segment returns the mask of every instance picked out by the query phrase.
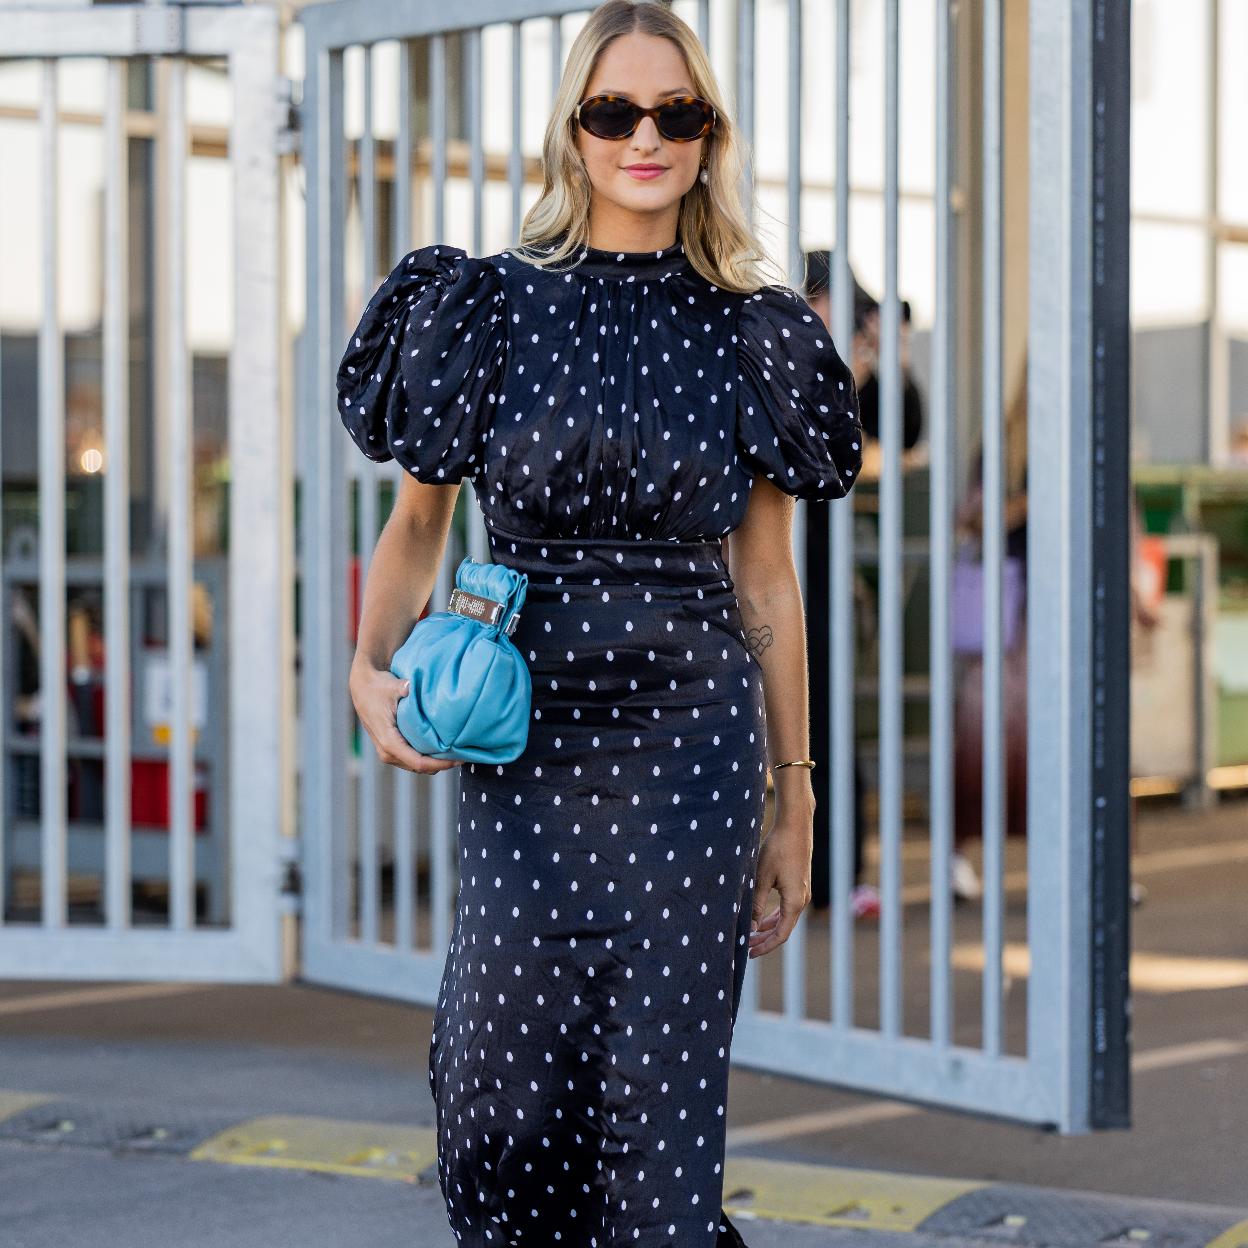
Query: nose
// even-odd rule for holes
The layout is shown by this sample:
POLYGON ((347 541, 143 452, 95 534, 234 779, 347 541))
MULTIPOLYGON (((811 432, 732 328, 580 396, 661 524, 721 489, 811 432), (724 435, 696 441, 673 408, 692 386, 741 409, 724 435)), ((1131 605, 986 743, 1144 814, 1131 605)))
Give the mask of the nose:
POLYGON ((661 139, 654 117, 647 116, 642 118, 632 137, 633 144, 648 149, 654 148, 661 139))

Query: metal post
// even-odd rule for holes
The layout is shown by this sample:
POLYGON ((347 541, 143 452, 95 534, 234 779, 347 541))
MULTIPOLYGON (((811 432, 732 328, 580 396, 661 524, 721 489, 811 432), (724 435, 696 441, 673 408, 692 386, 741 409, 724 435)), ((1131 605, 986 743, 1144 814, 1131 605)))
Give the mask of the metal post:
MULTIPOLYGON (((855 681, 853 507, 849 504, 831 507, 829 519, 829 605, 832 654, 829 666, 832 713, 829 770, 832 806, 831 899, 830 912, 832 958, 830 963, 832 1020, 839 1029, 853 1027, 854 973, 854 921, 849 902, 853 884, 855 817, 854 769, 855 765, 855 681)), ((836 102, 835 125, 835 247, 829 285, 834 338, 847 361, 852 357, 853 313, 849 273, 849 200, 850 0, 837 0, 835 26, 836 102)))
POLYGON ((982 305, 983 338, 981 471, 983 600, 982 823, 983 865, 982 932, 983 953, 982 998, 982 1044, 988 1055, 999 1055, 1003 1044, 1002 973, 1004 890, 1005 747, 1004 742, 1002 600, 1004 525, 1002 366, 1003 309, 1003 87, 1002 64, 1003 17, 1001 0, 985 0, 983 10, 983 282, 982 305))
POLYGON ((1127 665, 1128 309, 1127 305, 1129 45, 1126 10, 1102 0, 1055 1, 1030 7, 1030 270, 1029 317, 1029 546, 1039 556, 1028 559, 1028 806, 1029 934, 1028 1054, 1041 1087, 1052 1090, 1054 1119, 1064 1132, 1127 1122, 1128 1056, 1127 941, 1128 777, 1127 665))
POLYGON ((41 713, 40 718, 41 902, 43 926, 61 928, 67 921, 66 783, 65 628, 65 490, 64 457, 65 433, 63 354, 59 312, 58 150, 59 104, 56 60, 46 59, 42 62, 40 116, 43 302, 39 333, 38 387, 39 604, 41 713))
POLYGON ((953 681, 950 620, 954 473, 953 387, 956 302, 953 277, 956 272, 951 214, 952 166, 951 139, 955 122, 954 99, 954 53, 951 0, 936 0, 935 213, 936 314, 933 327, 931 404, 928 440, 930 449, 930 747, 931 1013, 930 1028, 933 1045, 943 1049, 952 1044, 953 1000, 951 972, 952 922, 950 863, 953 847, 953 681))
POLYGON ((1086 274, 1091 290, 1091 423, 1089 455, 1092 499, 1090 621, 1092 650, 1091 714, 1094 746, 1088 812, 1092 824, 1091 973, 1091 1125, 1098 1128, 1130 1126, 1130 995, 1128 973, 1130 945, 1130 546, 1130 345, 1129 261, 1130 245, 1130 6, 1096 0, 1081 42, 1091 60, 1091 90, 1088 123, 1092 185, 1087 211, 1092 218, 1090 267, 1086 274))
POLYGON ((879 759, 881 899, 879 1000, 881 1033, 890 1038, 899 1037, 903 1027, 903 914, 901 890, 902 788, 902 666, 903 660, 901 566, 902 528, 902 456, 900 342, 900 310, 897 263, 898 239, 899 21, 898 0, 885 0, 885 182, 884 205, 885 241, 885 293, 880 317, 879 426, 882 462, 879 489, 880 524, 878 537, 879 595, 879 759))
POLYGON ((105 645, 107 660, 105 675, 106 863, 104 891, 106 921, 111 929, 120 931, 130 926, 131 716, 129 692, 131 686, 129 597, 131 584, 129 502, 130 489, 128 351, 129 340, 127 282, 129 255, 125 208, 128 184, 128 146, 125 125, 126 62, 115 58, 108 62, 104 125, 106 149, 103 363, 103 396, 105 435, 105 645))

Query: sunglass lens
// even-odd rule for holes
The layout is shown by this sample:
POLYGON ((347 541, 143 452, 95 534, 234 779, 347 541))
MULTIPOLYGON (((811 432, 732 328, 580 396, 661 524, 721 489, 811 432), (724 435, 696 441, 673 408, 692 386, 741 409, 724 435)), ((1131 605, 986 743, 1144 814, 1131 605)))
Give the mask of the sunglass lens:
POLYGON ((689 140, 699 136, 707 122, 707 115, 702 105, 691 102, 675 102, 663 107, 660 114, 661 123, 660 128, 662 133, 670 139, 678 141, 689 140))
POLYGON ((627 101, 600 100, 591 101, 582 107, 579 114, 582 125, 591 133, 599 137, 612 139, 626 137, 634 127, 636 119, 634 107, 627 101))

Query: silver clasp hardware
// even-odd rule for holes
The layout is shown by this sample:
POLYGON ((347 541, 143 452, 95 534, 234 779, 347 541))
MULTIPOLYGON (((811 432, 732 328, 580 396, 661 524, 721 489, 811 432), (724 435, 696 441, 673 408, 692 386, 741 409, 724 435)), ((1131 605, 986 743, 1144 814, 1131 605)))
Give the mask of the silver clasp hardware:
MULTIPOLYGON (((496 624, 507 607, 505 603, 455 587, 451 593, 448 610, 490 625, 496 624)), ((521 613, 515 612, 502 631, 509 637, 516 631, 521 613)))

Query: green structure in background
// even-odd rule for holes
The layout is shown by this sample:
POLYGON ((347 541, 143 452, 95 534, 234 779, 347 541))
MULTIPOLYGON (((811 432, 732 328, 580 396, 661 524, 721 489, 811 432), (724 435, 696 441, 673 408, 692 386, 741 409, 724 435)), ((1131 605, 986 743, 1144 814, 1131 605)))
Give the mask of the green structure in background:
MULTIPOLYGON (((1213 633, 1213 661, 1217 687, 1218 766, 1248 765, 1248 468, 1231 469, 1192 465, 1138 465, 1132 470, 1142 526, 1147 534, 1205 533, 1217 539, 1219 551, 1219 589, 1213 633)), ((1171 564, 1168 591, 1185 592, 1190 572, 1180 563, 1171 564)))

